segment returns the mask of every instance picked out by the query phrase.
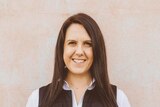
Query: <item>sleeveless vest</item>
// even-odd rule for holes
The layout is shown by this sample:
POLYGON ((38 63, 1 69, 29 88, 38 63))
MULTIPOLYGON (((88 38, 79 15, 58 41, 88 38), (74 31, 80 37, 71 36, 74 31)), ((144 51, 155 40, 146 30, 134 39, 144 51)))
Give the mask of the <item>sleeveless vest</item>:
MULTIPOLYGON (((88 90, 85 92, 83 102, 82 107, 105 107, 101 101, 102 101, 100 96, 98 94, 95 88, 96 88, 95 86, 92 90, 88 90)), ((64 90, 64 88, 56 100, 53 106, 54 107, 72 107, 72 94, 71 90, 64 90)), ((50 84, 47 84, 49 85, 40 88, 39 91, 39 106, 37 107, 40 107, 40 105, 46 92, 48 89, 50 84)), ((111 85, 112 89, 114 93, 116 99, 117 93, 117 87, 115 85, 111 85)))

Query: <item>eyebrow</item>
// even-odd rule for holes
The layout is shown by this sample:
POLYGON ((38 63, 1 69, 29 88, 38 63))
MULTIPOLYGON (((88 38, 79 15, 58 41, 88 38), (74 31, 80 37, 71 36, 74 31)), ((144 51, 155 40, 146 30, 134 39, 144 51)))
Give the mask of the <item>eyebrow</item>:
POLYGON ((74 40, 68 39, 70 40, 68 40, 65 42, 72 41, 76 41, 74 40))
POLYGON ((89 40, 85 40, 84 42, 90 42, 91 43, 93 41, 89 40))
MULTIPOLYGON (((72 40, 70 39, 65 42, 75 41, 77 40, 72 40)), ((93 42, 90 40, 86 40, 83 42, 93 42)))

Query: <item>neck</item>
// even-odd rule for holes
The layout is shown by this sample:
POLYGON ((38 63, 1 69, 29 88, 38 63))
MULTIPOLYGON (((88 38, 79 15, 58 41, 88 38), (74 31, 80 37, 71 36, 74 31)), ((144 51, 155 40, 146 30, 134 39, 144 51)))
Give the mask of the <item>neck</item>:
POLYGON ((67 78, 66 76, 66 80, 71 88, 76 88, 89 87, 87 86, 91 83, 92 79, 91 75, 89 74, 82 75, 78 74, 77 75, 75 74, 68 73, 67 78))

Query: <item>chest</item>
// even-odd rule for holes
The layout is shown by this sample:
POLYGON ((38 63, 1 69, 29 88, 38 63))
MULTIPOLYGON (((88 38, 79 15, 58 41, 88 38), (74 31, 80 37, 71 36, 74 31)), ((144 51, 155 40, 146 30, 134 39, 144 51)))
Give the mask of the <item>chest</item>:
POLYGON ((75 99, 76 101, 75 95, 71 93, 73 92, 69 91, 64 93, 62 94, 64 95, 59 96, 55 102, 56 103, 52 106, 55 107, 106 107, 102 105, 104 104, 103 103, 100 97, 96 95, 97 94, 92 91, 86 91, 84 95, 83 94, 83 98, 81 98, 77 106, 75 99))
MULTIPOLYGON (((79 107, 106 107, 105 104, 105 102, 102 96, 104 96, 104 94, 100 94, 98 93, 99 91, 98 92, 95 88, 92 90, 87 90, 84 95, 83 98, 82 105, 79 107)), ((51 107, 74 107, 72 106, 73 104, 73 98, 71 90, 62 90, 61 92, 54 102, 53 106, 51 107)), ((46 86, 41 88, 40 87, 39 94, 39 107, 41 107, 42 102, 44 101, 43 99, 45 96, 48 89, 48 87, 46 86)), ((116 98, 116 93, 117 91, 116 86, 112 86, 113 91, 116 98)))

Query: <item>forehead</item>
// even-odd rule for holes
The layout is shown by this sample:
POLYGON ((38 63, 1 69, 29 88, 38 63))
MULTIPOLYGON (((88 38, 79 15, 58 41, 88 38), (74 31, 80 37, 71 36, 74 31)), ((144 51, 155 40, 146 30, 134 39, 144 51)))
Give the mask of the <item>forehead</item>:
POLYGON ((86 30, 83 26, 84 25, 73 23, 75 24, 71 24, 68 28, 66 32, 66 40, 71 39, 80 39, 91 40, 86 30))

